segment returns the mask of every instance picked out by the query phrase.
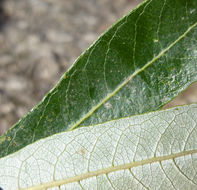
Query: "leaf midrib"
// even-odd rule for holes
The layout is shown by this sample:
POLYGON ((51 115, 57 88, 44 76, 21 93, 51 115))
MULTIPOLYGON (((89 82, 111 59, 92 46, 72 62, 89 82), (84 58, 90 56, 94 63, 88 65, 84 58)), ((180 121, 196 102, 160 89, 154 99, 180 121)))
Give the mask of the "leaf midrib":
POLYGON ((101 106, 113 96, 122 88, 137 75, 151 65, 157 60, 161 57, 172 47, 178 42, 182 39, 196 26, 197 26, 197 22, 196 22, 192 25, 181 35, 167 47, 161 51, 161 52, 150 61, 145 64, 142 68, 137 70, 128 77, 119 85, 118 85, 116 89, 110 93, 108 93, 108 95, 100 101, 97 105, 92 107, 92 109, 80 119, 70 127, 69 131, 73 130, 74 129, 79 125, 86 119, 91 116, 94 112, 96 110, 101 106))
POLYGON ((87 172, 87 173, 72 177, 61 180, 54 181, 36 186, 31 187, 24 189, 18 189, 21 190, 40 190, 49 188, 56 187, 67 184, 80 181, 85 179, 97 176, 114 172, 122 170, 130 169, 136 167, 140 166, 157 162, 161 162, 167 160, 172 160, 176 158, 186 156, 186 155, 197 154, 197 149, 194 150, 184 151, 178 153, 162 156, 158 157, 154 157, 139 161, 116 166, 105 168, 95 171, 91 172, 87 172))

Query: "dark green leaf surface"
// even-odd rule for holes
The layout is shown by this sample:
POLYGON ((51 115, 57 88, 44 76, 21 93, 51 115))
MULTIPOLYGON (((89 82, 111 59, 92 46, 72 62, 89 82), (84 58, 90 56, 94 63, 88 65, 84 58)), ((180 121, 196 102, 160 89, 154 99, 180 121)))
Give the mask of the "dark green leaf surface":
POLYGON ((41 103, 32 110, 13 127, 0 137, 0 157, 8 155, 37 140, 62 131, 71 130, 80 126, 91 125, 114 119, 160 109, 165 104, 173 98, 190 84, 197 80, 197 0, 149 0, 141 4, 138 8, 127 15, 114 25, 105 33, 86 51, 78 59, 73 66, 62 78, 53 90, 48 93, 41 103))

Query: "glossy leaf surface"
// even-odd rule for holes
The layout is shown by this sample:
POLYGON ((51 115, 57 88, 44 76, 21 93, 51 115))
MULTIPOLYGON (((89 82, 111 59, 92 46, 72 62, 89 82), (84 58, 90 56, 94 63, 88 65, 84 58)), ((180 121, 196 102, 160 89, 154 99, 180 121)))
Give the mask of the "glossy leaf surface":
POLYGON ((12 128, 0 138, 0 157, 3 157, 20 149, 29 144, 41 139, 63 131, 71 130, 80 126, 87 126, 107 121, 114 119, 160 109, 162 106, 173 98, 190 84, 197 80, 197 0, 148 0, 124 17, 114 25, 106 32, 86 51, 79 57, 73 66, 62 78, 52 91, 48 93, 41 103, 38 105, 23 118, 12 128))
POLYGON ((60 133, 36 142, 15 153, 4 158, 0 159, 0 183, 4 190, 14 190, 18 189, 39 190, 45 189, 62 190, 68 190, 73 189, 77 190, 90 189, 101 189, 99 190, 113 189, 148 190, 146 189, 163 190, 187 190, 197 190, 197 104, 187 106, 179 107, 163 111, 159 111, 137 116, 120 119, 89 127, 84 127, 68 132, 60 133))

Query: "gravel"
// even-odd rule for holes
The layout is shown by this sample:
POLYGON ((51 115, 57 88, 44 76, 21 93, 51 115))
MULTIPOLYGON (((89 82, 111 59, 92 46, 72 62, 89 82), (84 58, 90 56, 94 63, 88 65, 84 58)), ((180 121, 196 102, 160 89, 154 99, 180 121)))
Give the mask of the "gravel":
MULTIPOLYGON (((48 91, 50 90, 60 77, 79 55, 108 27, 115 21, 137 5, 142 0, 64 0, 27 0, 1 0, 0 3, 0 89, 0 134, 4 132, 11 126, 21 117, 25 115, 44 95, 48 91)), ((182 102, 187 103, 191 101, 196 101, 197 95, 197 85, 193 85, 188 94, 195 94, 190 98, 184 98, 185 96, 179 100, 178 105, 182 102)))

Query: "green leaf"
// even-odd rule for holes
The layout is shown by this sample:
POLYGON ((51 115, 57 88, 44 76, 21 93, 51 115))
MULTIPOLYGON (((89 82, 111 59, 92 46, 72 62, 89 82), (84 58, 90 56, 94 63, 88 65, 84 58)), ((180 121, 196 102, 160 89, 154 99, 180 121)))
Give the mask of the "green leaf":
POLYGON ((131 189, 135 190, 139 189, 170 190, 197 190, 197 184, 197 104, 179 107, 163 111, 152 112, 152 113, 115 120, 89 127, 84 127, 68 132, 63 132, 38 141, 7 157, 0 159, 0 184, 6 190, 26 189, 31 190, 42 190, 57 187, 53 189, 104 189, 131 189))
POLYGON ((20 149, 38 140, 60 132, 74 129, 84 125, 87 126, 119 118, 160 109, 164 105, 197 79, 197 47, 196 43, 197 37, 197 0, 148 0, 143 3, 135 10, 131 12, 116 23, 107 31, 87 50, 78 58, 70 70, 65 74, 57 85, 46 96, 42 101, 12 128, 0 138, 0 157, 3 157, 20 149))

